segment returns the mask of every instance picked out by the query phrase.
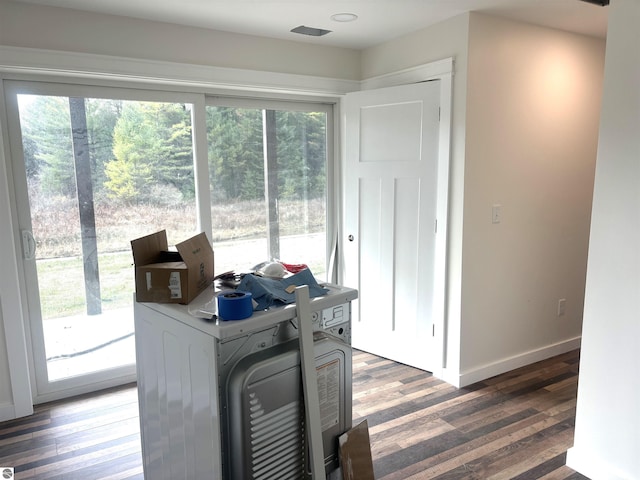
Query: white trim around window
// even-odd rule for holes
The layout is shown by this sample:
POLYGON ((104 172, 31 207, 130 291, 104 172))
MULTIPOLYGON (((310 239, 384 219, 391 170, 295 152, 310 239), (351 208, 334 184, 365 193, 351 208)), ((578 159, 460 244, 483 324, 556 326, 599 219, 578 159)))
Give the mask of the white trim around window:
POLYGON ((146 88, 152 84, 180 86, 181 91, 187 88, 193 91, 207 90, 210 94, 212 89, 247 91, 257 93, 282 94, 286 95, 301 94, 309 97, 320 96, 336 96, 360 89, 360 81, 331 78, 200 65, 111 56, 15 47, 0 46, 0 73, 22 76, 27 75, 66 77, 63 81, 82 79, 85 83, 89 78, 92 83, 102 83, 110 81, 144 83, 146 88))

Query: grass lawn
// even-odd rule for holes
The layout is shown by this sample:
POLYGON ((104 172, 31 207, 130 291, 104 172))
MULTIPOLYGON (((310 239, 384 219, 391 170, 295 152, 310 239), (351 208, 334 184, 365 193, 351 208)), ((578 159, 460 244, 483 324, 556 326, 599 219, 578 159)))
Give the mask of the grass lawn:
MULTIPOLYGON (((102 311, 130 306, 135 288, 133 261, 129 244, 130 240, 163 229, 167 230, 170 246, 194 235, 196 214, 195 201, 170 208, 154 205, 140 205, 121 208, 107 204, 97 206, 98 251, 99 269, 102 311)), ((69 206, 70 199, 57 200, 63 203, 48 202, 33 211, 34 234, 38 240, 37 270, 43 319, 57 318, 86 313, 85 290, 79 226, 76 209, 69 206)), ((267 259, 264 202, 249 201, 230 204, 212 205, 213 237, 216 273, 239 268, 243 270, 267 259)), ((325 249, 324 236, 325 206, 322 199, 308 201, 282 201, 280 207, 280 232, 283 260, 292 263, 307 263, 314 273, 323 277, 325 269, 324 253, 325 249)))
MULTIPOLYGON (((85 313, 85 293, 82 257, 77 257, 56 258, 37 261, 38 278, 40 293, 43 319, 56 318, 85 313)), ((134 270, 130 251, 99 255, 100 286, 102 299, 102 310, 108 310, 125 307, 131 303, 134 289, 134 270)))
MULTIPOLYGON (((39 286, 43 319, 58 318, 85 313, 85 290, 82 257, 75 256, 37 260, 39 286)), ((120 252, 106 253, 99 255, 99 264, 100 286, 103 311, 113 310, 130 306, 135 288, 135 279, 133 261, 131 250, 120 252)), ((229 270, 244 271, 249 267, 268 259, 265 255, 266 242, 262 240, 246 240, 214 244, 215 264, 214 270, 216 274, 229 270)), ((306 263, 319 280, 325 277, 325 234, 280 237, 283 256, 283 261, 291 263, 306 263)))

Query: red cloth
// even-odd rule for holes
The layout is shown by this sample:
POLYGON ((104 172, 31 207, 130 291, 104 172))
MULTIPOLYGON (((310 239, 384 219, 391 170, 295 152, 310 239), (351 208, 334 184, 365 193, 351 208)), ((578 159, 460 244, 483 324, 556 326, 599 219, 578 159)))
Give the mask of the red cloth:
POLYGON ((289 264, 282 262, 280 262, 287 271, 294 274, 308 268, 308 266, 304 264, 289 264))

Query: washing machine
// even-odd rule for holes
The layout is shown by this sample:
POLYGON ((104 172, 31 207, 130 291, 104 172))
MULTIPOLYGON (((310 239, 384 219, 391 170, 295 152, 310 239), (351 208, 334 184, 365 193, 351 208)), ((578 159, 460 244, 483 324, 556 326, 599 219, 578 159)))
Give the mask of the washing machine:
MULTIPOLYGON (((298 321, 294 304, 254 313, 249 319, 230 322, 204 320, 191 314, 185 305, 136 303, 134 308, 136 331, 136 348, 142 449, 145 478, 149 480, 209 479, 234 480, 298 480, 310 477, 298 333, 298 321)), ((338 465, 338 436, 351 428, 352 416, 351 303, 357 296, 357 290, 334 285, 325 285, 329 294, 311 300, 314 346, 326 473, 330 474, 338 465)))

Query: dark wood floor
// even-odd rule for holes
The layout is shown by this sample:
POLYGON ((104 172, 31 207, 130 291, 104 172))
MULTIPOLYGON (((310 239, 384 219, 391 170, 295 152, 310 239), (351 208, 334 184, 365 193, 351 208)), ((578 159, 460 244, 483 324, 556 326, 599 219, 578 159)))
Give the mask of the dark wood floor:
MULTIPOLYGON (((515 479, 574 480, 587 478, 564 466, 567 451, 573 441, 579 353, 575 351, 460 389, 452 387, 427 373, 362 352, 354 352, 353 424, 367 418, 376 480, 438 479, 515 479)), ((0 466, 15 467, 16 479, 115 480, 143 480, 142 471, 136 389, 131 385, 69 400, 37 406, 34 415, 0 424, 0 466)))
POLYGON ((565 466, 566 452, 573 443, 579 357, 579 351, 574 351, 461 389, 457 389, 421 371, 364 353, 354 353, 354 425, 360 418, 368 420, 374 468, 377 480, 439 479, 461 480, 536 479, 553 480, 586 478, 565 466))

